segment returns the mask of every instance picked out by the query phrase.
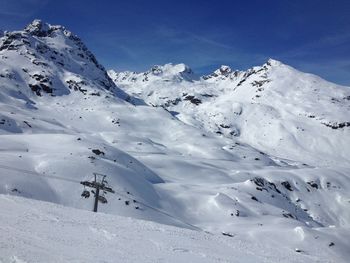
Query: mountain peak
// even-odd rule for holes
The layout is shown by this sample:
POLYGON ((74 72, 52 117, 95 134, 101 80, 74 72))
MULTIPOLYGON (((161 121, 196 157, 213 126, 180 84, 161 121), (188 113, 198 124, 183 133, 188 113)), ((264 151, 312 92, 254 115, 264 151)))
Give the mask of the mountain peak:
POLYGON ((168 72, 170 74, 179 74, 184 73, 189 74, 193 74, 193 72, 191 68, 185 64, 183 63, 176 64, 170 63, 169 63, 162 66, 157 66, 161 68, 162 68, 164 72, 168 72))
POLYGON ((24 31, 33 35, 38 36, 46 36, 52 31, 52 27, 50 24, 46 23, 39 19, 35 19, 29 24, 25 27, 24 31))
POLYGON ((202 79, 206 80, 211 79, 217 79, 215 80, 221 79, 225 79, 232 75, 232 74, 235 75, 237 74, 237 71, 233 71, 230 66, 225 65, 221 65, 220 67, 213 72, 211 74, 202 76, 202 79))
MULTIPOLYGON (((68 94, 73 91, 79 91, 86 95, 89 91, 96 93, 92 88, 98 88, 102 90, 119 91, 114 84, 103 67, 85 45, 82 40, 64 27, 59 25, 52 25, 36 18, 21 31, 6 32, 6 35, 0 39, 0 50, 5 58, 1 61, 0 72, 3 68, 9 71, 13 70, 12 74, 20 75, 24 82, 21 86, 30 88, 21 90, 26 93, 29 97, 34 93, 39 97, 46 93, 55 96, 68 94), (22 70, 18 72, 16 61, 21 61, 22 70), (60 72, 59 76, 52 72, 60 72)), ((10 89, 13 83, 17 81, 13 78, 8 80, 10 89)))
POLYGON ((225 65, 221 65, 220 68, 219 68, 213 72, 218 75, 222 75, 226 76, 232 72, 232 70, 229 66, 225 65))
POLYGON ((188 80, 192 80, 194 77, 194 73, 190 67, 183 63, 178 64, 168 63, 169 64, 161 65, 155 65, 148 71, 143 74, 145 74, 149 76, 153 76, 167 79, 188 80))
POLYGON ((277 60, 271 58, 270 57, 266 63, 267 65, 272 66, 278 66, 283 65, 283 63, 277 60))
POLYGON ((24 28, 24 32, 25 32, 33 36, 40 37, 52 37, 54 36, 53 32, 60 32, 67 37, 68 37, 79 42, 81 42, 80 38, 79 38, 63 26, 59 25, 52 25, 43 21, 39 19, 35 19, 29 24, 24 28))

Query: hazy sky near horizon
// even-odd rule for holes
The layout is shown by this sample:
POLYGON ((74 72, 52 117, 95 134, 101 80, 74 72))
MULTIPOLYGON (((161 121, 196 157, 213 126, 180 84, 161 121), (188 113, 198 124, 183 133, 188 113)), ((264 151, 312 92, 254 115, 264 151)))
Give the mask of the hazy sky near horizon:
POLYGON ((63 25, 68 29, 78 35, 106 68, 113 68, 117 70, 125 70, 144 71, 154 64, 177 63, 185 63, 200 74, 210 72, 222 64, 228 65, 236 69, 244 69, 261 64, 271 57, 304 71, 313 73, 333 82, 350 86, 350 1, 340 0, 300 0, 290 1, 286 0, 246 1, 222 0, 216 1, 208 0, 204 1, 184 0, 170 1, 162 0, 145 1, 137 0, 119 1, 103 0, 99 1, 85 0, 60 1, 56 0, 0 0, 0 30, 20 30, 37 17, 49 23, 63 25))

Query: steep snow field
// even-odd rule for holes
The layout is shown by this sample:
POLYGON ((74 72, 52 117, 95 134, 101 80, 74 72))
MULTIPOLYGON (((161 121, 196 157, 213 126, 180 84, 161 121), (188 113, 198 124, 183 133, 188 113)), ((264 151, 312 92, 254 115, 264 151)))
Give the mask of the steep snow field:
MULTIPOLYGON (((350 255, 349 236, 350 218, 350 146, 350 89, 327 82, 313 75, 302 73, 288 66, 273 60, 245 72, 233 71, 225 65, 210 75, 197 77, 187 65, 156 66, 144 73, 106 71, 77 36, 61 26, 52 26, 35 19, 24 31, 7 32, 0 40, 0 181, 1 207, 11 212, 0 217, 2 227, 7 235, 0 235, 0 244, 21 243, 23 247, 0 246, 0 255, 6 254, 4 261, 46 262, 40 255, 52 255, 53 261, 62 262, 69 260, 86 262, 85 253, 101 239, 103 244, 97 246, 106 251, 106 261, 115 262, 107 256, 118 255, 127 261, 135 261, 151 250, 149 262, 170 261, 172 256, 180 260, 232 261, 235 255, 242 261, 346 262, 350 255), (99 205, 99 210, 105 214, 96 215, 79 209, 91 210, 93 205, 92 194, 87 200, 79 195, 84 190, 79 181, 92 179, 94 172, 106 174, 108 183, 117 193, 105 195, 109 203, 99 205), (39 233, 40 223, 46 230, 40 240, 28 240, 29 233, 39 233), (49 226, 57 221, 44 217, 56 213, 58 218, 57 228, 63 230, 50 232, 49 226), (112 214, 153 221, 171 226, 158 225, 106 214, 112 214), (72 207, 68 208, 36 201, 32 201, 5 195, 15 195, 72 207), (53 251, 58 246, 64 253, 61 259, 55 252, 45 254, 42 250, 53 251), (81 253, 75 259, 71 247, 81 246, 81 253), (15 227, 16 222, 23 219, 24 226, 15 227), (129 240, 134 246, 127 247, 123 240, 129 240), (78 234, 72 239, 68 238, 71 231, 78 234), (125 227, 119 233, 115 225, 125 227), (111 249, 121 243, 117 252, 111 249), (134 228, 130 234, 124 229, 134 228), (149 236, 155 239, 153 244, 149 236)), ((91 255, 99 253, 96 248, 91 255)))

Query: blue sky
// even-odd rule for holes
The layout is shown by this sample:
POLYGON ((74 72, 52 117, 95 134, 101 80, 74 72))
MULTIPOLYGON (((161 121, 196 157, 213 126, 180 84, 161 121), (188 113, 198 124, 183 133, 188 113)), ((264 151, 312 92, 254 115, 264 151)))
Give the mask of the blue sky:
POLYGON ((76 0, 67 1, 59 0, 0 0, 0 28, 4 30, 21 29, 35 18, 39 18, 49 23, 63 25, 82 38, 89 48, 106 68, 114 68, 118 70, 127 70, 143 71, 156 64, 185 62, 199 74, 209 72, 223 63, 239 70, 262 64, 270 57, 280 60, 301 70, 317 74, 330 81, 350 86, 350 0, 294 0, 264 1, 204 0, 200 1, 188 0, 167 1, 151 0, 106 1, 76 0))

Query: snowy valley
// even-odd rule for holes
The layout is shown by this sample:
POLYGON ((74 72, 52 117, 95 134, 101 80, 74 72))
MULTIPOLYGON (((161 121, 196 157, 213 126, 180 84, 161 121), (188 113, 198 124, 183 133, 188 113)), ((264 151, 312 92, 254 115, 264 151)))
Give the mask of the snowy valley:
POLYGON ((24 30, 4 33, 0 40, 0 205, 2 212, 0 222, 0 262, 89 262, 99 253, 91 248, 101 239, 100 248, 107 251, 104 262, 128 262, 138 262, 145 256, 144 262, 231 262, 237 260, 243 262, 347 262, 350 256, 350 103, 350 88, 328 82, 314 75, 301 72, 272 58, 264 64, 245 71, 234 70, 225 65, 207 76, 198 76, 185 64, 155 66, 143 73, 106 70, 78 37, 64 27, 51 25, 35 19, 24 30), (93 198, 80 197, 84 187, 79 182, 92 179, 94 172, 107 175, 108 183, 117 193, 106 195, 108 202, 99 204, 99 214, 92 214, 93 198), (135 250, 126 246, 124 241, 140 249, 131 257, 135 250), (73 256, 71 247, 76 245, 80 253, 73 256), (33 234, 39 236, 39 240, 29 240, 33 234), (52 254, 52 261, 44 257, 52 254))

